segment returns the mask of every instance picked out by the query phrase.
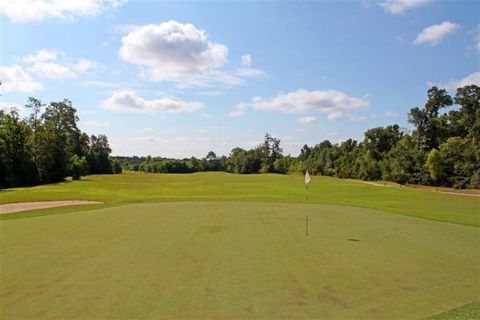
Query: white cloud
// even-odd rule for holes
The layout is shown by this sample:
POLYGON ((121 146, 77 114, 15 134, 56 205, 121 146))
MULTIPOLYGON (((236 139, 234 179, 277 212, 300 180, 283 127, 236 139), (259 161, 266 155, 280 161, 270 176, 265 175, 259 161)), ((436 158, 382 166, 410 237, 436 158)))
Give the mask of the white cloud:
POLYGON ((227 46, 211 41, 205 31, 197 28, 192 24, 183 24, 172 20, 160 24, 151 24, 137 28, 122 38, 122 45, 119 51, 121 58, 126 61, 144 67, 143 71, 146 76, 153 80, 160 81, 175 81, 196 84, 204 84, 221 77, 221 81, 232 82, 242 81, 217 70, 227 63, 228 50, 227 46))
POLYGON ((102 105, 105 109, 124 111, 139 112, 163 113, 168 114, 188 112, 192 112, 201 109, 205 107, 201 102, 187 102, 168 98, 164 98, 151 100, 147 100, 139 96, 133 91, 125 89, 114 92, 111 97, 103 101, 102 105))
POLYGON ((101 81, 92 80, 82 81, 82 85, 89 86, 106 87, 112 87, 115 85, 112 83, 101 81))
POLYGON ((72 66, 73 70, 74 70, 79 73, 83 73, 99 68, 99 65, 96 63, 92 61, 82 58, 72 66))
POLYGON ((72 20, 79 17, 86 16, 94 16, 108 9, 116 7, 127 1, 120 0, 15 0, 13 1, 5 0, 0 2, 0 13, 6 14, 14 23, 23 23, 41 21, 50 18, 57 18, 63 20, 72 20))
POLYGON ((435 24, 431 26, 424 28, 420 34, 419 33, 417 37, 414 42, 416 44, 421 44, 428 43, 432 45, 436 45, 449 35, 450 35, 460 28, 459 24, 454 23, 447 21, 445 21, 440 24, 435 24))
POLYGON ((32 65, 28 70, 34 74, 40 77, 51 79, 59 79, 73 77, 76 75, 69 67, 52 62, 39 62, 32 65))
POLYGON ((0 66, 0 80, 2 83, 0 86, 0 94, 11 92, 31 93, 42 89, 42 85, 39 83, 34 81, 28 72, 18 65, 11 66, 13 67, 8 67, 0 66))
POLYGON ((232 116, 241 116, 249 109, 256 111, 276 111, 286 113, 304 113, 310 111, 316 111, 328 114, 328 119, 333 120, 341 118, 344 111, 368 107, 369 101, 363 98, 351 97, 342 92, 333 90, 323 90, 311 91, 300 89, 286 93, 278 93, 275 97, 268 99, 264 99, 260 97, 254 97, 250 103, 240 103, 235 106, 230 114, 232 116))
POLYGON ((246 55, 242 55, 241 60, 242 62, 242 66, 245 67, 250 67, 250 66, 252 62, 252 58, 250 54, 244 54, 246 55))
POLYGON ((56 79, 71 78, 90 71, 101 68, 100 65, 92 61, 82 58, 75 62, 73 62, 69 59, 65 58, 62 52, 53 50, 41 49, 35 54, 26 56, 21 60, 32 65, 27 70, 40 77, 51 79, 56 79))
POLYGON ((239 77, 246 78, 259 78, 267 76, 265 75, 267 74, 263 71, 258 69, 252 68, 240 68, 235 71, 235 75, 239 77))
POLYGON ((35 63, 49 61, 56 60, 58 56, 59 52, 58 51, 43 49, 41 49, 37 51, 35 55, 30 54, 22 59, 25 62, 33 64, 35 63))
POLYGON ((378 3, 378 5, 382 6, 387 12, 394 14, 400 14, 404 13, 405 10, 409 9, 426 5, 434 1, 432 0, 386 0, 378 3))
POLYGON ((266 75, 267 74, 263 71, 258 69, 252 68, 251 69, 252 61, 252 57, 250 54, 246 54, 241 57, 242 64, 242 68, 236 70, 235 73, 236 76, 246 78, 258 78, 265 77, 266 75))
POLYGON ((343 112, 341 111, 337 111, 329 113, 327 117, 328 119, 329 120, 334 121, 343 119, 343 112))
POLYGON ((219 90, 213 90, 211 91, 204 91, 198 92, 199 95, 210 96, 219 96, 224 94, 224 92, 219 90))
POLYGON ((316 117, 312 116, 308 116, 306 117, 298 118, 297 120, 299 123, 307 125, 307 124, 311 124, 317 121, 316 117))
POLYGON ((455 90, 458 88, 463 87, 469 85, 475 85, 480 86, 480 72, 475 72, 471 74, 470 74, 465 77, 461 79, 455 80, 450 80, 449 82, 442 84, 438 85, 439 87, 444 88, 448 90, 455 90))
POLYGON ((227 72, 221 69, 228 63, 228 46, 212 41, 206 31, 198 28, 192 24, 186 24, 171 20, 160 24, 151 24, 143 26, 138 26, 129 31, 127 35, 122 38, 122 44, 118 54, 125 61, 140 66, 140 75, 154 81, 166 81, 175 82, 178 87, 220 85, 237 85, 245 83, 243 78, 264 76, 261 70, 250 68, 252 59, 250 55, 246 58, 241 58, 249 65, 234 72, 227 72))

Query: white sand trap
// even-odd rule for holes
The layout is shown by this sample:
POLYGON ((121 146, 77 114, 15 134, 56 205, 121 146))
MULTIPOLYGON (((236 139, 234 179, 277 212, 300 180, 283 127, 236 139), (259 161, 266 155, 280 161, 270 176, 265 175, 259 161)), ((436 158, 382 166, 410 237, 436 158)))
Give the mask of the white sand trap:
POLYGON ((74 200, 67 200, 63 201, 48 201, 30 202, 16 203, 4 204, 0 205, 0 214, 32 210, 50 208, 57 207, 78 205, 93 204, 101 204, 104 202, 96 201, 74 200))

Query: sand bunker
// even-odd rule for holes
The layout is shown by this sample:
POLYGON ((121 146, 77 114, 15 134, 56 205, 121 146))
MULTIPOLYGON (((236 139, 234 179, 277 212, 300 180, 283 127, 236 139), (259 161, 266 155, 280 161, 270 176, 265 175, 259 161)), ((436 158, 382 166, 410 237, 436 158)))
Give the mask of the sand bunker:
POLYGON ((16 203, 4 204, 0 205, 0 214, 32 210, 49 208, 67 206, 79 205, 92 204, 101 204, 104 202, 96 201, 74 200, 67 200, 63 201, 50 201, 30 202, 16 203))

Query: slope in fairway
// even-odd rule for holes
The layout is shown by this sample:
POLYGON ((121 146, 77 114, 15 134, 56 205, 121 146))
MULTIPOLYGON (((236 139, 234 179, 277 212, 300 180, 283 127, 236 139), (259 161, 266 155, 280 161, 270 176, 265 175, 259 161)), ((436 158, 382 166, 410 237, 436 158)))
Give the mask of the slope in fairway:
POLYGON ((479 299, 479 273, 478 228, 389 214, 367 209, 338 206, 259 203, 184 202, 180 203, 155 203, 128 205, 76 213, 3 221, 1 225, 0 242, 1 277, 0 310, 3 319, 53 318, 315 318, 422 319, 479 299), (305 236, 305 214, 309 214, 310 236, 305 236))

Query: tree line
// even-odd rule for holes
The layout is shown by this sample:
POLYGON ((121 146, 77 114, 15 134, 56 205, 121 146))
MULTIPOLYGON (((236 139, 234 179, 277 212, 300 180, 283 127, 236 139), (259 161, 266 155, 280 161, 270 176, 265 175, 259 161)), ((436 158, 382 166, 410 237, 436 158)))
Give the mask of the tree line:
POLYGON ((27 118, 22 119, 16 110, 0 111, 0 187, 25 186, 63 181, 68 176, 78 180, 82 175, 122 173, 122 169, 155 173, 189 173, 203 171, 223 171, 240 174, 269 173, 302 173, 309 169, 310 174, 369 180, 383 180, 406 183, 445 186, 460 188, 480 188, 480 89, 476 84, 458 88, 454 98, 443 89, 433 87, 427 91, 428 99, 424 106, 412 108, 408 114, 408 120, 415 129, 411 132, 395 124, 366 130, 362 142, 350 139, 338 144, 325 140, 313 146, 303 145, 297 158, 283 154, 279 139, 266 133, 263 143, 251 149, 234 148, 228 156, 217 156, 212 150, 203 158, 174 159, 161 157, 112 157, 108 139, 105 135, 89 136, 77 127, 78 119, 77 112, 68 99, 44 106, 39 99, 29 98, 25 108, 31 111, 27 118))
POLYGON ((393 181, 401 184, 405 183, 444 186, 451 186, 457 188, 480 188, 480 89, 476 84, 458 88, 454 97, 450 96, 446 90, 435 87, 430 88, 427 93, 428 99, 424 106, 412 108, 408 114, 408 120, 414 127, 412 133, 396 124, 367 130, 362 141, 349 139, 337 145, 325 140, 313 146, 304 145, 301 149, 299 157, 285 156, 280 146, 280 140, 266 133, 263 143, 249 150, 234 148, 228 156, 218 157, 212 150, 203 158, 174 159, 158 157, 115 157, 126 169, 138 171, 158 173, 188 173, 202 171, 224 171, 241 174, 264 173, 302 173, 309 169, 310 174, 369 180, 380 180, 393 181))
POLYGON ((65 100, 44 105, 40 100, 30 97, 25 107, 31 112, 27 118, 22 119, 17 110, 13 108, 9 111, 0 110, 0 187, 26 186, 64 181, 67 176, 78 179, 87 174, 105 174, 120 173, 122 170, 119 162, 110 158, 111 150, 106 135, 90 136, 80 130, 77 125, 78 121, 77 111, 69 100, 65 100))

